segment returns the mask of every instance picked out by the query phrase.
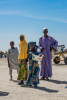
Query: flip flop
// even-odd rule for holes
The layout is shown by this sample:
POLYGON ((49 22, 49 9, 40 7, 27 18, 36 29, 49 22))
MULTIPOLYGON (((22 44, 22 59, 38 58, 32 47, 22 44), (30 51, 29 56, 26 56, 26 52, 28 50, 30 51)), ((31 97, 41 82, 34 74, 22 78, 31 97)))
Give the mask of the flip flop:
POLYGON ((40 80, 45 80, 45 78, 43 77, 41 77, 40 80))
POLYGON ((18 85, 23 85, 25 83, 23 82, 19 82, 18 85))
POLYGON ((29 87, 32 87, 32 85, 29 85, 29 87))
POLYGON ((25 85, 21 85, 21 87, 25 87, 25 85))
POLYGON ((13 79, 10 79, 10 81, 13 81, 13 79))
POLYGON ((23 87, 27 87, 29 86, 23 85, 20 86, 23 87))

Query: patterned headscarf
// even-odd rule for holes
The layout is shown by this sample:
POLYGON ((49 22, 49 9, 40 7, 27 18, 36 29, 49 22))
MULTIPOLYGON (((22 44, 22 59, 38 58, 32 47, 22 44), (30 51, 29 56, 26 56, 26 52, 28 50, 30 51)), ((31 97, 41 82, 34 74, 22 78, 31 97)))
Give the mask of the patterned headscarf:
POLYGON ((35 48, 36 44, 36 43, 32 41, 27 44, 33 44, 35 48))
POLYGON ((29 45, 29 44, 33 44, 34 45, 34 49, 37 50, 38 46, 35 44, 37 43, 32 41, 28 43, 28 52, 30 50, 29 45))

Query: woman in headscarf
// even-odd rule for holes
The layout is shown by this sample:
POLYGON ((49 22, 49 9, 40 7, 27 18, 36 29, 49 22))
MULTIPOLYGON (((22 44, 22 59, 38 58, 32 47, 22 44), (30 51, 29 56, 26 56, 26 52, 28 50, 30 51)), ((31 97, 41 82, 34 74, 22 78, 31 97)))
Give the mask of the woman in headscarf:
MULTIPOLYGON (((34 60, 33 59, 33 53, 35 55, 39 55, 40 54, 37 50, 36 42, 29 42, 28 45, 28 55, 29 63, 29 67, 28 78, 25 85, 22 85, 22 87, 26 87, 34 85, 34 87, 38 87, 37 86, 39 83, 39 66, 38 61, 34 60)), ((34 56, 34 58, 35 58, 35 57, 34 56)))
POLYGON ((19 69, 18 80, 21 80, 21 82, 17 84, 20 85, 25 83, 23 82, 27 80, 27 73, 28 69, 27 71, 27 65, 26 61, 27 57, 27 51, 28 47, 27 43, 25 39, 25 36, 24 35, 20 35, 20 39, 19 48, 19 58, 18 56, 19 62, 19 69))

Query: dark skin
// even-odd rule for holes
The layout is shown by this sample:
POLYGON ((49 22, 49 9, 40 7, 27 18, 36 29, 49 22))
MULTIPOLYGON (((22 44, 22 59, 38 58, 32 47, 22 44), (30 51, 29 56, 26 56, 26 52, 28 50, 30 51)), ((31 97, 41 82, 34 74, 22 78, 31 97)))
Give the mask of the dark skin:
MULTIPOLYGON (((35 50, 34 46, 31 42, 31 44, 29 44, 29 49, 30 47, 31 51, 35 50)), ((23 85, 26 87, 28 87, 28 86, 28 84, 23 85)), ((29 53, 28 57, 28 59, 30 55, 29 53)), ((33 86, 31 85, 29 85, 29 86, 33 86)), ((41 54, 40 57, 42 56, 41 54)), ((36 46, 36 43, 35 44, 36 46)), ((32 53, 31 52, 31 54, 32 54, 32 53)))
POLYGON ((20 36, 20 41, 23 41, 24 40, 24 36, 20 36))
MULTIPOLYGON (((10 42, 10 45, 13 50, 14 48, 14 42, 10 42)), ((9 60, 8 58, 8 67, 10 67, 9 60)))
MULTIPOLYGON (((48 37, 48 34, 47 36, 48 32, 46 29, 43 33, 44 33, 44 37, 48 37)), ((43 46, 41 50, 43 51, 45 48, 43 46)))
MULTIPOLYGON (((10 45, 13 50, 14 48, 14 42, 12 42, 14 41, 10 42, 10 45)), ((8 67, 10 67, 9 58, 8 60, 8 67)), ((12 80, 12 76, 9 77, 11 77, 10 80, 12 80)))
POLYGON ((34 47, 34 45, 33 44, 29 44, 29 47, 32 51, 34 47))
POLYGON ((11 42, 10 45, 13 50, 14 48, 14 42, 11 42))
MULTIPOLYGON (((34 50, 34 46, 31 42, 31 44, 29 44, 29 48, 32 50, 30 51, 34 50)), ((28 84, 25 84, 25 87, 29 87, 28 86, 28 84)), ((28 60, 30 55, 30 53, 27 57, 28 60)), ((29 86, 33 86, 31 85, 29 85, 29 86)), ((31 52, 31 54, 32 54, 32 53, 31 52)))
MULTIPOLYGON (((31 49, 31 51, 35 51, 35 49, 34 49, 34 45, 31 43, 31 44, 29 44, 29 47, 31 49)), ((27 63, 30 55, 29 53, 26 60, 27 63)), ((35 42, 35 45, 36 45, 36 42, 35 42)), ((31 53, 32 54, 32 53, 31 53)))
MULTIPOLYGON (((43 31, 44 35, 44 37, 48 37, 47 33, 48 35, 48 30, 44 30, 46 31, 43 31)), ((41 77, 41 80, 45 80, 45 78, 48 82, 49 80, 47 76, 47 78, 41 77)), ((45 48, 43 46, 41 50, 43 51, 45 48)))
MULTIPOLYGON (((24 36, 20 36, 20 41, 23 41, 24 40, 24 36)), ((26 62, 28 62, 28 58, 27 56, 26 62)))
MULTIPOLYGON (((24 36, 20 36, 20 41, 23 41, 24 40, 24 36)), ((23 80, 22 79, 20 84, 24 84, 23 80)), ((26 61, 27 63, 27 58, 26 61)))

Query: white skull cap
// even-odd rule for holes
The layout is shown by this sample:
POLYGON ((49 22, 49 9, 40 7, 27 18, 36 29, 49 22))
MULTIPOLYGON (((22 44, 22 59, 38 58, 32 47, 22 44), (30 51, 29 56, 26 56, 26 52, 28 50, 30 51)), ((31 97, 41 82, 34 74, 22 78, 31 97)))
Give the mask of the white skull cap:
POLYGON ((48 32, 48 29, 47 28, 43 28, 43 32, 46 31, 48 32))
POLYGON ((45 30, 49 30, 47 28, 43 28, 43 32, 45 30))

